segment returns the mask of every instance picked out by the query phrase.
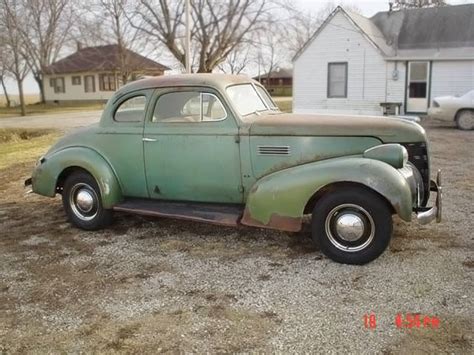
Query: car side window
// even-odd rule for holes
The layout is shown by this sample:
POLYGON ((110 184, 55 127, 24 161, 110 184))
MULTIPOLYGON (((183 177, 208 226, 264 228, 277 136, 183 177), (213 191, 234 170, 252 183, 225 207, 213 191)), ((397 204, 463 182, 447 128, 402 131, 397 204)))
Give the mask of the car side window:
POLYGON ((220 101, 215 95, 207 93, 203 93, 201 96, 202 108, 202 121, 216 121, 225 119, 227 115, 225 109, 220 101))
POLYGON ((117 122, 142 122, 145 114, 146 102, 146 98, 143 94, 139 96, 135 96, 128 99, 122 102, 116 110, 114 114, 114 120, 117 122))
POLYGON ((153 122, 192 122, 215 121, 221 120, 226 118, 227 114, 223 105, 217 96, 209 93, 203 93, 196 91, 190 91, 188 92, 174 92, 163 94, 157 101, 154 112, 153 118, 153 122))

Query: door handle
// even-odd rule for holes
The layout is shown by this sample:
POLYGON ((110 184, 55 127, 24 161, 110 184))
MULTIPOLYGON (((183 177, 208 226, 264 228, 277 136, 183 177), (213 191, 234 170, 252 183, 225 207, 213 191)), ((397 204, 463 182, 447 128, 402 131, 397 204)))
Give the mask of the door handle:
POLYGON ((156 142, 157 140, 158 139, 149 138, 146 137, 142 138, 142 141, 145 142, 156 142))

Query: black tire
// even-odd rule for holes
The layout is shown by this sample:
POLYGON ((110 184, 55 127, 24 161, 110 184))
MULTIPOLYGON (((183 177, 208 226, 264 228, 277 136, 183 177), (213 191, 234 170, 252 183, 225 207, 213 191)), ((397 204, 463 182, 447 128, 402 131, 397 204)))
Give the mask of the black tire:
POLYGON ((322 252, 331 259, 337 262, 347 264, 365 264, 375 259, 382 254, 387 247, 391 239, 393 226, 391 208, 386 200, 378 194, 367 189, 356 187, 344 187, 322 196, 315 205, 312 216, 312 238, 320 247, 322 252))
POLYGON ((100 190, 95 179, 87 172, 79 171, 68 176, 64 184, 62 195, 63 206, 70 222, 77 227, 86 230, 97 230, 105 227, 112 222, 112 210, 103 209, 100 190))

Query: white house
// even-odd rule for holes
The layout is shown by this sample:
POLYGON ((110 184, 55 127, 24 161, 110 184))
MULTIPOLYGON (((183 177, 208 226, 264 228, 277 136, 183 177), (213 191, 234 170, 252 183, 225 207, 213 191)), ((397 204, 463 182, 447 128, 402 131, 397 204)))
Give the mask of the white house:
POLYGON ((54 63, 45 69, 43 83, 46 102, 64 103, 77 102, 102 102, 108 100, 123 83, 123 75, 127 76, 129 81, 145 75, 150 76, 163 75, 169 68, 148 58, 142 56, 132 51, 125 49, 121 51, 117 45, 105 45, 94 47, 78 48, 76 52, 54 63))
POLYGON ((392 103, 400 106, 400 113, 426 113, 434 97, 445 95, 461 95, 474 88, 474 4, 456 6, 381 12, 369 18, 345 10, 339 7, 329 16, 294 59, 294 111, 298 113, 314 113, 381 114, 381 104, 392 103))

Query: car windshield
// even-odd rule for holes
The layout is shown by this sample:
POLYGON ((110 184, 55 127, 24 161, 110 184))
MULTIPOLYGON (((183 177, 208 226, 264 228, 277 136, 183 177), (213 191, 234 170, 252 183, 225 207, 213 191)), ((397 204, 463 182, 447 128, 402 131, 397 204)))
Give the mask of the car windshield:
POLYGON ((275 108, 274 103, 262 87, 261 90, 267 96, 259 95, 253 85, 249 83, 250 84, 244 84, 234 85, 227 88, 227 93, 234 106, 237 110, 241 116, 246 116, 252 114, 257 114, 262 111, 271 110, 275 108))
POLYGON ((256 85, 256 87, 258 92, 265 102, 266 105, 270 108, 276 110, 278 110, 278 108, 268 93, 262 86, 256 85))

